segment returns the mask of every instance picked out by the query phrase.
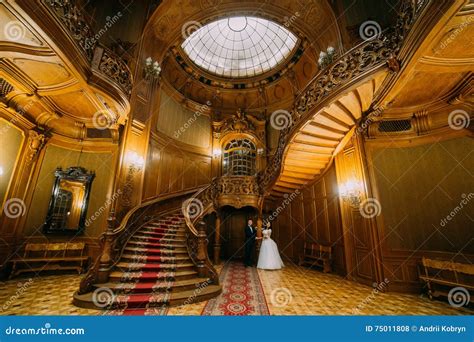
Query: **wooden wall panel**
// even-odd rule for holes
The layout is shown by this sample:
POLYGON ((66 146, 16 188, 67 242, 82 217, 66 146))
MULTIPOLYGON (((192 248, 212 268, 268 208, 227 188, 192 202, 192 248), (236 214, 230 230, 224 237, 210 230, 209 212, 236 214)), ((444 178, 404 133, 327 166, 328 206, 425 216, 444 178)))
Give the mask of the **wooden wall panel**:
POLYGON ((474 140, 468 136, 445 140, 438 139, 424 140, 419 139, 390 142, 390 147, 378 141, 366 143, 368 169, 375 196, 380 202, 382 210, 377 219, 378 229, 381 233, 380 240, 382 248, 384 276, 390 279, 390 290, 419 292, 421 288, 417 270, 422 256, 464 262, 474 262, 474 233, 472 219, 474 208, 474 179, 472 175, 474 168, 474 159, 469 157, 474 149, 474 140), (448 222, 442 220, 454 213, 448 222))
MULTIPOLYGON (((344 275, 345 271, 344 244, 342 237, 342 229, 339 208, 338 196, 334 189, 337 189, 335 165, 333 165, 323 177, 317 182, 301 190, 299 195, 294 197, 290 204, 279 214, 273 222, 273 235, 285 259, 296 262, 303 250, 304 242, 318 242, 324 244, 331 245, 333 249, 333 256, 334 260, 333 264, 335 272, 344 275)), ((271 204, 267 202, 267 214, 269 214, 279 206, 284 206, 278 202, 271 204)), ((289 200, 294 195, 290 193, 289 200)))
POLYGON ((144 200, 150 199, 159 195, 176 192, 193 188, 203 185, 209 184, 211 180, 211 157, 198 150, 190 150, 183 146, 165 139, 161 136, 151 135, 147 164, 145 171, 144 190, 143 188, 144 200))
POLYGON ((168 95, 164 90, 161 90, 156 127, 157 131, 169 137, 184 143, 202 148, 209 148, 211 141, 211 125, 209 117, 198 111, 194 112, 188 109, 168 95))
MULTIPOLYGON (((343 234, 346 266, 348 278, 368 285, 379 280, 381 270, 378 269, 382 266, 376 264, 378 250, 373 243, 375 231, 374 220, 362 217, 358 206, 353 206, 340 198, 341 217, 343 229, 343 234)), ((336 157, 337 179, 337 184, 343 184, 349 181, 358 182, 361 184, 360 193, 360 201, 369 197, 365 183, 365 176, 362 151, 360 147, 361 143, 360 136, 355 136, 347 145, 336 157)), ((332 188, 332 193, 338 189, 332 188)))

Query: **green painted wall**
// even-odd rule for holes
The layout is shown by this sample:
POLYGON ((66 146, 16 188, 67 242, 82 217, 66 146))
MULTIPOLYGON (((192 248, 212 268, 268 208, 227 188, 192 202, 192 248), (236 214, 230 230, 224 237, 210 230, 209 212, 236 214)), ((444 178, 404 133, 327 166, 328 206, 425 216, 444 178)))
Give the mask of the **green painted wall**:
MULTIPOLYGON (((88 218, 106 204, 106 196, 111 179, 114 175, 113 170, 114 166, 112 153, 91 153, 74 151, 48 144, 41 167, 27 219, 23 234, 26 236, 35 236, 42 235, 42 226, 45 220, 51 195, 54 179, 54 172, 58 166, 64 169, 74 166, 80 166, 90 171, 95 171, 96 176, 92 183, 89 205, 87 215, 88 218)), ((84 237, 94 238, 99 236, 106 229, 106 211, 101 215, 86 228, 84 233, 84 237)))

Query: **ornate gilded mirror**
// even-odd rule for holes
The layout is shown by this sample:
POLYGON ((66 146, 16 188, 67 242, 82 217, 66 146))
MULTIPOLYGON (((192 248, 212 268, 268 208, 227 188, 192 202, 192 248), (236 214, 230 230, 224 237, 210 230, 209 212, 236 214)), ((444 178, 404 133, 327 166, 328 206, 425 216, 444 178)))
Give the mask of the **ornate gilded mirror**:
POLYGON ((95 176, 95 172, 89 172, 81 167, 71 167, 63 171, 60 167, 55 172, 55 181, 53 187, 52 194, 46 219, 43 229, 45 233, 51 234, 54 233, 78 234, 82 233, 85 227, 86 216, 88 205, 91 185, 95 176))

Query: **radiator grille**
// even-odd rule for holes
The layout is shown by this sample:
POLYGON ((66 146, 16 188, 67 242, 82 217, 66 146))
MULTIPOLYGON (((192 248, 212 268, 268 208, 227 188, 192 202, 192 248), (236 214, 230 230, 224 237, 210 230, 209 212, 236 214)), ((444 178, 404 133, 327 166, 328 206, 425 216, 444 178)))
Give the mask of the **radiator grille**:
POLYGON ((405 120, 398 120, 382 121, 379 123, 378 130, 381 132, 400 132, 407 131, 411 130, 412 126, 411 124, 411 120, 407 119, 405 120))

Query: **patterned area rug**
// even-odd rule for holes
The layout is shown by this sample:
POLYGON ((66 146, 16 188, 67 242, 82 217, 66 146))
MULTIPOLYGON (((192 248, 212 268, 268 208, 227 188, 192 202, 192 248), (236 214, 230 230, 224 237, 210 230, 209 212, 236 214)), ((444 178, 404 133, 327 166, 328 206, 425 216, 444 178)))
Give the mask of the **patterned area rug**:
POLYGON ((202 315, 224 315, 233 316, 256 315, 268 315, 270 314, 258 273, 256 268, 250 267, 244 267, 240 262, 229 262, 224 265, 220 275, 220 281, 223 287, 223 291, 221 295, 210 300, 202 311, 202 315))

